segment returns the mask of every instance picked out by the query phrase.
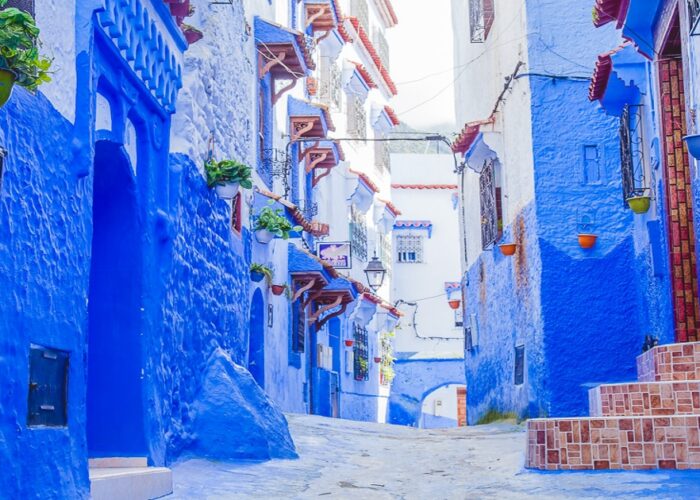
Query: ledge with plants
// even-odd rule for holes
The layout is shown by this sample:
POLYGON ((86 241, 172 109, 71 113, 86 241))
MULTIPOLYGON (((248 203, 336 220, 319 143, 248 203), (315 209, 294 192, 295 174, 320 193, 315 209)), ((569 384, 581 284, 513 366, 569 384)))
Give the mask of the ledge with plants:
POLYGON ((259 243, 266 244, 276 237, 281 238, 285 240, 289 239, 291 232, 299 232, 303 230, 302 226, 294 225, 285 217, 281 209, 274 209, 270 207, 264 207, 260 212, 257 217, 254 224, 254 229, 256 238, 259 243))
POLYGON ((240 188, 249 189, 253 188, 252 177, 252 168, 234 160, 227 160, 217 161, 211 158, 205 164, 205 168, 208 187, 215 189, 219 197, 223 199, 232 199, 237 195, 240 188))
POLYGON ((50 59, 40 56, 39 51, 40 44, 39 35, 40 31, 31 15, 16 8, 4 8, 8 0, 0 0, 0 44, 0 106, 4 105, 10 97, 14 84, 19 85, 32 92, 36 91, 41 84, 51 81, 49 74, 51 63, 50 59))

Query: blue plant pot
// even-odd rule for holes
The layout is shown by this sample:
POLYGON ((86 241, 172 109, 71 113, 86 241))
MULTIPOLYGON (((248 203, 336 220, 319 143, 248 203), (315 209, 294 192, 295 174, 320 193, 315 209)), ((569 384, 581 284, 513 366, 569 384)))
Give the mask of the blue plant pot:
POLYGON ((700 134, 695 135, 688 135, 683 138, 686 143, 689 153, 696 159, 700 159, 700 134))
POLYGON ((265 275, 261 272, 255 271, 250 272, 250 277, 253 282, 259 282, 263 280, 265 275))

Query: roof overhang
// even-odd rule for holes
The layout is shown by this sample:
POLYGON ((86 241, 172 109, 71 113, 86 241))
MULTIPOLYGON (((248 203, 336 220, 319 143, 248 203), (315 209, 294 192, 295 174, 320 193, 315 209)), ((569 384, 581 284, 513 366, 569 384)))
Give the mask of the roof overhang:
POLYGON ((306 137, 315 138, 326 137, 329 130, 334 131, 335 129, 328 110, 325 106, 315 104, 289 96, 288 101, 288 113, 290 121, 290 133, 292 140, 297 140, 306 137))
POLYGON ((617 21, 617 29, 621 28, 624 22, 630 4, 630 0, 596 0, 593 10, 593 23, 596 27, 600 27, 613 21, 617 21))
POLYGON ((264 20, 256 16, 254 20, 254 30, 257 50, 259 57, 259 78, 264 78, 269 72, 274 78, 288 80, 296 80, 307 75, 309 71, 315 69, 315 64, 306 43, 306 39, 303 33, 291 30, 281 25, 264 20))
POLYGON ((336 28, 339 21, 339 17, 331 0, 305 0, 304 5, 306 17, 306 28, 315 33, 320 32, 328 33, 336 28))
POLYGON ((353 183, 353 189, 349 199, 357 208, 364 212, 368 211, 374 200, 374 195, 379 192, 378 186, 366 174, 350 169, 349 168, 349 173, 354 174, 358 177, 349 181, 353 183))
POLYGON ((638 53, 630 43, 625 43, 619 47, 598 57, 598 61, 596 65, 589 90, 589 97, 591 101, 598 100, 607 113, 614 116, 620 116, 625 105, 638 103, 645 92, 647 87, 646 62, 643 56, 638 53))
POLYGON ((480 173, 486 164, 498 159, 498 154, 485 142, 483 133, 479 133, 473 141, 469 149, 465 154, 465 158, 469 167, 476 172, 480 173))
POLYGON ((433 226, 431 221, 427 220, 397 220, 394 224, 394 229, 399 230, 426 230, 428 233, 428 237, 431 238, 433 226))

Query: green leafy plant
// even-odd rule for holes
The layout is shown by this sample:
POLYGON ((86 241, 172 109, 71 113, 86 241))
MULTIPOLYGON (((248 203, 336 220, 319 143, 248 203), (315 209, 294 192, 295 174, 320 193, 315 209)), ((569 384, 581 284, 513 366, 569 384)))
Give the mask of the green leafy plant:
POLYGON ((250 268, 250 273, 260 273, 264 275, 267 284, 270 285, 274 276, 272 269, 266 266, 261 264, 253 263, 250 268))
POLYGON ((218 185, 224 185, 230 183, 239 183, 242 188, 249 189, 253 188, 252 179, 252 168, 234 160, 223 160, 218 162, 212 158, 205 163, 208 187, 212 188, 218 185))
MULTIPOLYGON (((40 44, 39 35, 40 31, 31 15, 16 8, 5 8, 0 11, 0 69, 7 70, 13 74, 17 84, 26 88, 31 91, 35 91, 43 83, 51 81, 48 71, 52 61, 39 55, 39 48, 40 44)), ((4 7, 8 0, 0 0, 0 8, 4 7)))
POLYGON ((254 230, 266 230, 278 237, 285 239, 285 240, 289 238, 290 232, 294 231, 297 232, 302 231, 303 227, 292 225, 290 221, 285 217, 284 217, 281 209, 273 209, 270 207, 264 207, 258 215, 254 226, 254 230))

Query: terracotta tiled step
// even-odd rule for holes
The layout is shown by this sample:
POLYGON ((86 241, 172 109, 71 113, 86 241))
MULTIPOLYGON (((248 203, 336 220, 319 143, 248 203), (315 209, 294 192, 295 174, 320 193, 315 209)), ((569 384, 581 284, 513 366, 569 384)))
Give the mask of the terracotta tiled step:
POLYGON ((662 345, 656 347, 637 357, 637 372, 639 381, 668 381, 691 380, 700 380, 700 341, 691 343, 685 343, 662 345))
POLYGON ((634 470, 649 469, 700 469, 700 415, 688 416, 658 417, 618 417, 550 419, 530 419, 527 424, 528 440, 526 455, 526 467, 545 470, 573 470, 618 469, 634 470))
POLYGON ((642 382, 602 385, 589 390, 590 415, 594 417, 611 416, 658 416, 681 415, 700 415, 700 381, 685 381, 683 382, 642 382))

